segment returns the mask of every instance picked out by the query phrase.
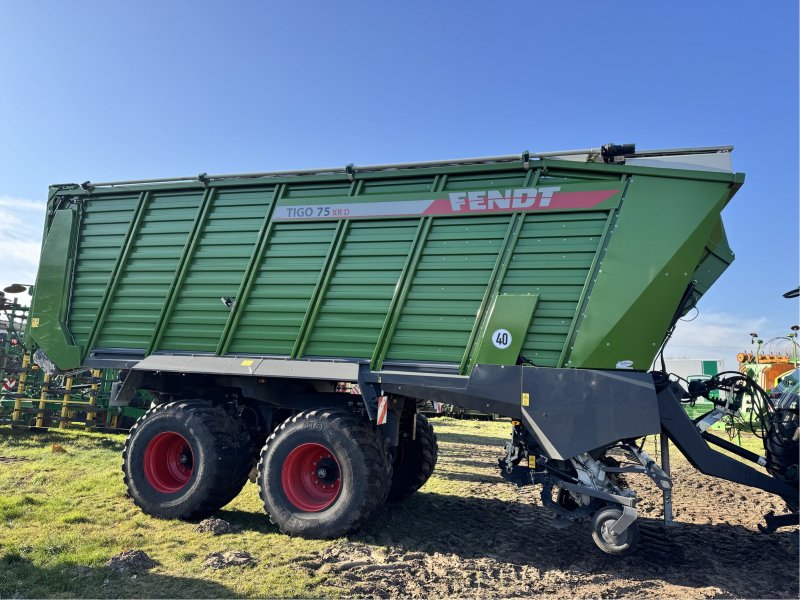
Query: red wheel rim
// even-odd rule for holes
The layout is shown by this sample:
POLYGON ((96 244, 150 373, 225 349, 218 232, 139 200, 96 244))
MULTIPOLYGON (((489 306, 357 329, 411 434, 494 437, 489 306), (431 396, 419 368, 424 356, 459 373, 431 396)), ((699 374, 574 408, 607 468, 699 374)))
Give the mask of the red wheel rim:
POLYGON ((172 432, 165 432, 157 435, 150 441, 145 450, 144 457, 144 470, 145 476, 150 485, 159 492, 168 494, 178 492, 186 486, 193 472, 193 455, 191 447, 186 439, 178 433, 172 432))
POLYGON ((329 507, 336 499, 339 493, 341 485, 341 478, 339 464, 332 452, 323 445, 315 443, 307 443, 294 448, 287 457, 283 465, 281 475, 281 483, 287 498, 295 507, 304 512, 319 512, 329 507))

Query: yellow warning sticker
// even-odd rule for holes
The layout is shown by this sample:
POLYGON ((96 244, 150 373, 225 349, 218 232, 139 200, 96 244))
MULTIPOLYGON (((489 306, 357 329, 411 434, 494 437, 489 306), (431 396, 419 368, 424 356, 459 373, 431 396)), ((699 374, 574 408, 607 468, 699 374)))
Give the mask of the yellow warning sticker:
POLYGON ((536 469, 536 457, 531 455, 529 456, 528 457, 528 467, 532 469, 536 469))
POLYGON ((254 362, 254 360, 244 360, 241 362, 241 366, 252 366, 254 362))
POLYGON ((524 408, 525 407, 529 406, 530 402, 530 397, 529 393, 522 393, 521 404, 524 408))
POLYGON ((38 318, 32 318, 31 321, 31 327, 34 328, 38 328, 39 326, 40 319, 38 318))

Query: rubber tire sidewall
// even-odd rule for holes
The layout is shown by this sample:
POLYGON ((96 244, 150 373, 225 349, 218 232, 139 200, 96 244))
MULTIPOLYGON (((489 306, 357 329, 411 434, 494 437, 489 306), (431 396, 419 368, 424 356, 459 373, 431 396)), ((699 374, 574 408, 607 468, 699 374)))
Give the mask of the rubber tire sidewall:
MULTIPOLYGON (((177 402, 155 408, 141 417, 132 430, 125 447, 124 473, 129 495, 144 512, 155 517, 169 519, 192 519, 205 517, 229 502, 240 492, 246 480, 237 481, 237 474, 228 469, 231 455, 222 456, 219 451, 216 436, 206 425, 205 418, 210 418, 209 411, 218 412, 217 418, 234 418, 208 406, 177 402), (155 489, 146 478, 144 470, 144 454, 149 443, 155 436, 167 432, 173 432, 182 436, 192 449, 193 469, 190 479, 182 489, 174 493, 162 493, 155 489), (229 488, 221 495, 219 484, 220 480, 229 481, 229 488), (220 498, 214 505, 208 505, 211 498, 220 498)), ((223 452, 236 452, 236 449, 226 448, 223 452)))
POLYGON ((388 493, 388 501, 393 502, 401 500, 417 491, 426 483, 434 471, 438 458, 438 442, 433 428, 428 419, 423 415, 417 413, 415 439, 400 440, 397 451, 398 459, 394 462, 392 483, 388 493), (426 458, 423 442, 423 436, 431 446, 431 456, 426 458))
POLYGON ((374 493, 370 488, 370 471, 367 462, 372 459, 365 448, 331 421, 303 417, 289 419, 276 436, 268 441, 260 463, 261 471, 259 478, 261 497, 272 520, 283 532, 313 538, 329 538, 338 537, 352 530, 356 525, 369 502, 370 494, 374 493), (308 443, 321 444, 333 454, 339 466, 340 478, 340 488, 338 496, 330 506, 318 512, 301 512, 287 497, 282 484, 282 467, 290 452, 299 446, 308 443))
MULTIPOLYGON (((775 463, 785 469, 793 467, 797 469, 798 465, 798 417, 796 409, 778 409, 771 418, 780 422, 784 432, 788 433, 789 439, 777 441, 773 440, 772 436, 778 434, 778 428, 771 420, 768 424, 767 439, 765 443, 766 457, 770 463, 775 463)), ((797 470, 795 472, 795 477, 791 479, 786 477, 785 473, 772 469, 768 469, 771 475, 796 489, 798 484, 797 470)), ((788 508, 792 511, 797 511, 798 507, 797 498, 784 498, 788 508)))
MULTIPOLYGON (((789 439, 776 441, 771 438, 778 433, 778 427, 772 422, 768 424, 766 447, 767 459, 785 468, 798 465, 798 442, 797 438, 798 422, 797 412, 790 409, 778 409, 771 418, 780 422, 784 431, 789 434, 789 439)), ((790 484, 797 482, 786 479, 780 472, 769 470, 775 477, 783 480, 790 484)))
POLYGON ((626 530, 627 538, 624 544, 617 546, 611 544, 605 540, 599 532, 602 526, 605 522, 618 520, 623 514, 621 509, 610 507, 604 507, 596 512, 592 519, 592 538, 600 550, 607 554, 621 556, 634 552, 637 546, 640 535, 638 521, 632 522, 626 530))

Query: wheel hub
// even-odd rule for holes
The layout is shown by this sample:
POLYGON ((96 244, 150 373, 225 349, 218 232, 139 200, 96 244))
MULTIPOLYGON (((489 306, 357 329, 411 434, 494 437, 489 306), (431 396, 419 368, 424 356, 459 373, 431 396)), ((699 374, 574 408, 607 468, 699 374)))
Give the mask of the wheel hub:
POLYGON ((624 544, 627 538, 627 530, 618 535, 612 532, 611 528, 615 522, 614 520, 603 522, 601 529, 601 534, 605 541, 611 544, 616 545, 624 544))
POLYGON ((167 494, 177 493, 187 485, 193 473, 193 454, 190 444, 183 436, 176 432, 163 432, 152 438, 145 449, 143 465, 145 478, 156 491, 167 494))
POLYGON ((318 512, 324 510, 334 503, 339 494, 341 483, 339 464, 332 452, 325 445, 314 443, 306 443, 298 446, 291 451, 284 462, 281 473, 281 483, 287 498, 295 507, 304 512, 318 512))

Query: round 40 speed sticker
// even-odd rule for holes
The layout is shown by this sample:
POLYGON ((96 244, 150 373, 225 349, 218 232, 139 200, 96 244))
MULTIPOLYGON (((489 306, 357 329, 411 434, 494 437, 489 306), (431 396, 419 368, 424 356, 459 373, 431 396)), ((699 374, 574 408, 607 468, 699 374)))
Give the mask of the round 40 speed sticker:
POLYGON ((496 329, 492 334, 492 342, 495 347, 499 349, 507 349, 511 345, 512 341, 512 336, 510 332, 506 329, 496 329))

